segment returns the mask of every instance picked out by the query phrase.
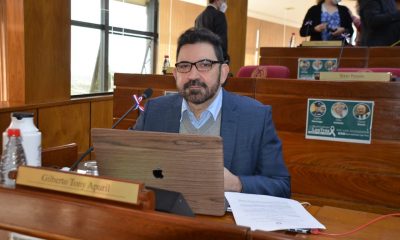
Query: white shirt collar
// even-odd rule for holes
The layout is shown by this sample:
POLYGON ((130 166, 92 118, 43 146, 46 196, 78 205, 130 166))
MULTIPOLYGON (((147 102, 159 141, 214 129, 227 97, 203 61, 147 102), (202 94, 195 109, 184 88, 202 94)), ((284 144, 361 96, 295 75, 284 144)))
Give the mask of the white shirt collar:
MULTIPOLYGON (((214 122, 217 118, 219 113, 220 113, 222 106, 222 102, 223 96, 222 91, 222 87, 220 87, 214 100, 208 107, 204 112, 210 112, 214 120, 214 122)), ((184 98, 182 102, 181 112, 181 116, 180 121, 182 121, 182 116, 185 111, 187 111, 192 112, 186 100, 184 98)))

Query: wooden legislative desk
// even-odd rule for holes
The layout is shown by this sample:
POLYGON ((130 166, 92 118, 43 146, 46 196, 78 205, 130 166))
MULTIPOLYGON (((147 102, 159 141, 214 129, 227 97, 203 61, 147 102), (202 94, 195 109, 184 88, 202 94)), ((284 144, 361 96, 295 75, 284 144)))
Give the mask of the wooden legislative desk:
MULTIPOLYGON (((400 82, 341 82, 315 81, 291 79, 270 79, 230 78, 225 88, 232 92, 252 97, 265 104, 272 105, 273 119, 279 136, 283 144, 283 153, 285 162, 289 169, 292 181, 292 197, 298 200, 310 202, 314 205, 329 206, 379 213, 400 212, 400 82), (305 139, 306 112, 307 98, 346 99, 375 101, 375 109, 372 130, 372 144, 362 144, 313 140, 305 139)), ((151 87, 154 91, 153 97, 164 95, 165 90, 176 91, 174 76, 150 75, 122 74, 115 73, 114 110, 114 122, 132 105, 131 94, 141 94, 145 88, 151 87)), ((120 127, 126 129, 134 124, 137 117, 136 112, 129 115, 120 127)))
MULTIPOLYGON (((6 240, 11 231, 47 239, 181 239, 258 239, 263 240, 272 239, 279 240, 302 239, 321 239, 320 236, 289 233, 283 231, 275 232, 252 231, 248 228, 235 225, 232 214, 228 213, 222 217, 198 216, 191 218, 150 211, 141 211, 99 202, 76 199, 66 196, 61 197, 47 193, 46 195, 33 191, 27 191, 13 190, 0 188, 0 240, 6 240)), ((307 208, 310 213, 325 225, 330 233, 339 233, 346 232, 373 219, 378 215, 370 213, 331 207, 322 207, 312 206, 307 208)), ((400 233, 400 218, 390 218, 373 225, 359 232, 344 239, 395 239, 400 233)))
MULTIPOLYGON (((280 65, 287 66, 290 70, 290 78, 297 79, 297 74, 298 58, 338 58, 340 54, 340 47, 299 47, 295 48, 275 47, 261 47, 260 52, 260 65, 280 65)), ((352 67, 356 68, 375 67, 391 67, 400 68, 400 47, 373 47, 369 48, 363 47, 345 47, 342 56, 340 63, 340 67, 352 67)))

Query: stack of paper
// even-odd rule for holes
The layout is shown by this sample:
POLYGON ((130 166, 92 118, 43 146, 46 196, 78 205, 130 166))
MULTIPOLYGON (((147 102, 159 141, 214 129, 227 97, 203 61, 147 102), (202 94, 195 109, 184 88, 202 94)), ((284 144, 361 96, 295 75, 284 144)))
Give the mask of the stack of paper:
POLYGON ((294 200, 263 195, 247 194, 240 193, 226 192, 225 196, 229 203, 231 208, 237 225, 249 227, 253 230, 258 230, 271 231, 291 229, 325 229, 325 226, 320 223, 298 202, 294 200))

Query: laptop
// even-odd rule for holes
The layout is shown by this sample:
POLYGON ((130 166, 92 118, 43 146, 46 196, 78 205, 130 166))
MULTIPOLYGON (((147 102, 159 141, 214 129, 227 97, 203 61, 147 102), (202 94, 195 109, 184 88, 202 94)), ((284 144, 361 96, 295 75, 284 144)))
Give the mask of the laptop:
POLYGON ((222 138, 218 136, 191 135, 174 133, 150 132, 93 128, 91 134, 98 167, 99 175, 104 176, 143 182, 146 186, 181 192, 195 214, 200 214, 220 216, 225 215, 223 149, 222 138))

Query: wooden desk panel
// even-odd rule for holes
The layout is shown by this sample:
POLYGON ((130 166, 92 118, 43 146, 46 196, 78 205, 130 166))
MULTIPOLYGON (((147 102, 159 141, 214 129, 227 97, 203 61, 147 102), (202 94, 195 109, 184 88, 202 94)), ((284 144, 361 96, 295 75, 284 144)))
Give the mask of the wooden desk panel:
MULTIPOLYGON (((260 50, 260 65, 280 65, 287 66, 290 70, 290 78, 297 79, 297 74, 298 58, 338 58, 340 54, 340 48, 324 47, 319 48, 315 47, 301 47, 295 48, 273 47, 261 47, 260 50)), ((366 67, 367 63, 368 49, 361 47, 345 47, 343 50, 342 59, 341 57, 340 67, 366 67)))
POLYGON ((400 47, 390 47, 386 48, 376 47, 371 47, 370 49, 369 47, 369 52, 368 67, 391 67, 400 68, 400 47))
POLYGON ((39 195, 31 194, 0 188, 0 229, 17 232, 47 239, 152 239, 156 240, 165 239, 248 239, 248 228, 235 226, 231 224, 218 223, 156 212, 148 211, 141 211, 105 204, 90 204, 85 202, 62 200, 58 198, 44 198, 39 195))
POLYGON ((375 101, 372 134, 373 140, 381 139, 394 140, 400 140, 400 83, 394 82, 387 83, 347 82, 336 82, 280 79, 270 79, 266 80, 258 80, 256 88, 256 99, 265 104, 271 105, 273 109, 273 117, 277 130, 301 133, 305 134, 306 117, 307 99, 311 98, 355 100, 364 100, 375 101))

